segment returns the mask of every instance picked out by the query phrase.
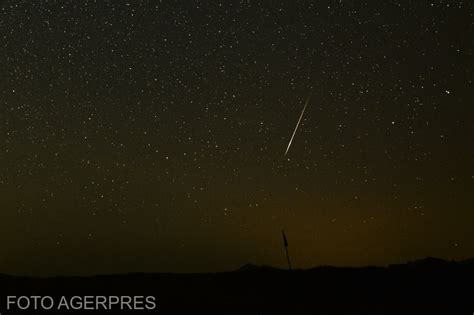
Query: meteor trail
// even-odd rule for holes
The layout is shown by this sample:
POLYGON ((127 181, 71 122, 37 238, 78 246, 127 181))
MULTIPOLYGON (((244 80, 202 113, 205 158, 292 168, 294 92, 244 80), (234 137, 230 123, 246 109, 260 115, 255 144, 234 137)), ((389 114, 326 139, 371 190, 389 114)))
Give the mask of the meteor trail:
POLYGON ((284 156, 286 156, 290 148, 294 137, 298 128, 305 111, 306 108, 310 99, 310 95, 307 99, 303 109, 300 116, 293 133, 291 138, 289 142, 286 150, 284 156))

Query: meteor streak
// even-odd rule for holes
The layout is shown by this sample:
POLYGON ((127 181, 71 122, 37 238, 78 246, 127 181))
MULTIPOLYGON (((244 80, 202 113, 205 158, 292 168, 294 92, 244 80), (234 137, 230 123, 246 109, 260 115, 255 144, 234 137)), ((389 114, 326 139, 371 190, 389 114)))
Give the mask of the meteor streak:
POLYGON ((284 156, 286 156, 290 148, 295 135, 300 123, 303 116, 306 108, 310 99, 310 95, 307 99, 303 109, 300 116, 293 133, 291 138, 289 142, 286 150, 284 156))

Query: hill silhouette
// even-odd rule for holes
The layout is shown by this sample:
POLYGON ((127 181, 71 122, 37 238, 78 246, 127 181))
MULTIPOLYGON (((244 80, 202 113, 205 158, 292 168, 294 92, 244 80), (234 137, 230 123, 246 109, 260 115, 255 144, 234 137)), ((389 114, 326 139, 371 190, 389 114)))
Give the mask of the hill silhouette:
POLYGON ((472 314, 474 310, 474 297, 471 289, 474 278, 474 259, 457 262, 431 258, 421 260, 384 267, 345 268, 333 267, 319 267, 306 270, 297 270, 289 271, 271 267, 247 264, 233 272, 198 274, 175 274, 171 273, 108 275, 85 277, 64 277, 36 278, 5 276, 0 276, 0 293, 4 302, 6 295, 46 295, 54 297, 67 296, 103 295, 156 296, 158 309, 152 312, 144 310, 136 311, 73 311, 69 312, 39 311, 6 311, 4 303, 0 305, 2 315, 13 314, 124 314, 261 314, 472 314))
POLYGON ((271 266, 263 265, 257 265, 250 263, 249 263, 242 266, 238 269, 235 271, 246 272, 250 271, 253 272, 257 272, 274 271, 278 271, 283 269, 276 268, 271 266))

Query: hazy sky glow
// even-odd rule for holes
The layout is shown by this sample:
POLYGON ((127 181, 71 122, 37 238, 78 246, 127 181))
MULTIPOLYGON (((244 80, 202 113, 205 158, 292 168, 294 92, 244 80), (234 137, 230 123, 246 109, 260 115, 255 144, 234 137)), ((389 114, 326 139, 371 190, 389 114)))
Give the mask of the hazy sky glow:
POLYGON ((474 192, 473 1, 285 1, 262 5, 254 1, 166 1, 68 1, 0 1, 0 244, 0 273, 33 274, 87 274, 139 271, 218 271, 235 269, 248 262, 285 267, 286 261, 280 231, 286 229, 294 268, 325 264, 350 266, 395 263, 427 256, 455 259, 470 257, 474 251, 474 192), (283 156, 308 95, 312 95, 287 156, 283 156))

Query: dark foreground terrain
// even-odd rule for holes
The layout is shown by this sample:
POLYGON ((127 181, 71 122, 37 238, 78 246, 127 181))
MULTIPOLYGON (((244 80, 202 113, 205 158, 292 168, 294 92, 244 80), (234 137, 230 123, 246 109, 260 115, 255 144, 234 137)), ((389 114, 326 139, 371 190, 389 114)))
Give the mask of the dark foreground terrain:
POLYGON ((309 270, 284 271, 267 267, 259 267, 248 265, 235 272, 212 274, 138 274, 83 277, 28 278, 0 276, 0 303, 1 315, 16 314, 229 314, 448 314, 474 314, 474 260, 459 262, 448 262, 436 259, 426 259, 420 261, 383 268, 370 267, 364 268, 342 268, 322 267, 309 270), (53 297, 57 303, 62 296, 156 296, 158 308, 153 311, 141 310, 129 311, 119 311, 116 306, 113 310, 64 310, 60 311, 20 310, 16 308, 6 310, 7 295, 14 296, 28 296, 37 295, 53 297))

